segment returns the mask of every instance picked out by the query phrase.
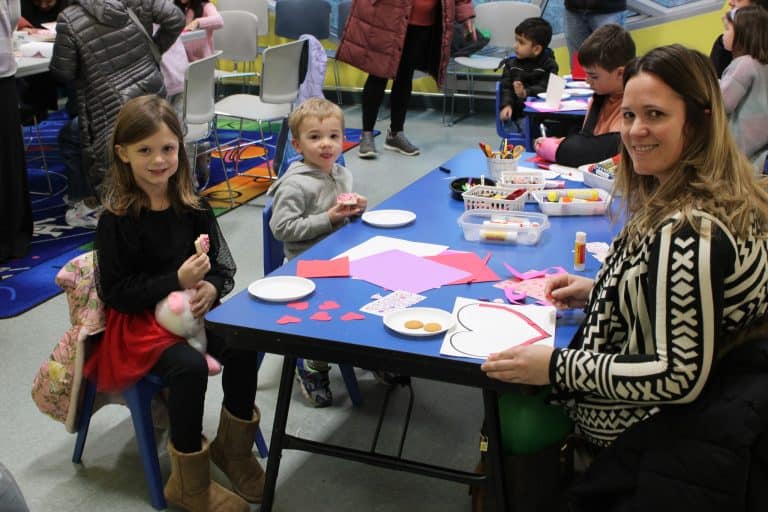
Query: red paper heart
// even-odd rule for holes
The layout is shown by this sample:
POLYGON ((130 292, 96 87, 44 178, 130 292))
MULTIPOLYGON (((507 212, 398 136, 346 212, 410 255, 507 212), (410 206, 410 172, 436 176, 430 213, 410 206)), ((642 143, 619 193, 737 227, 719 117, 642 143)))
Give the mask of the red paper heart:
POLYGON ((317 312, 310 316, 310 319, 320 321, 328 321, 332 320, 332 318, 327 312, 322 311, 318 312, 317 312))
POLYGON ((309 303, 305 301, 301 302, 295 302, 287 304, 287 307, 297 310, 304 310, 308 309, 309 305, 309 303))
POLYGON ((302 319, 292 316, 288 315, 284 315, 284 316, 277 320, 277 323, 281 325, 293 323, 300 323, 302 319))
POLYGON ((357 320, 361 320, 365 319, 365 316, 361 314, 353 312, 348 312, 346 313, 340 317, 341 320, 346 321, 357 320))
POLYGON ((340 308, 340 305, 334 301, 330 300, 326 300, 318 306, 318 309, 323 310, 329 310, 336 309, 340 308))

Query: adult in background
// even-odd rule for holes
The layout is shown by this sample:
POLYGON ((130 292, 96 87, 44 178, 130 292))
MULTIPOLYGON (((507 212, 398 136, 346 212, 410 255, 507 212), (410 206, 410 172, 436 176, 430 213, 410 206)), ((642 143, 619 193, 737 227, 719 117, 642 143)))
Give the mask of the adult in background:
MULTIPOLYGON (((166 95, 158 57, 172 45, 185 26, 184 14, 169 0, 72 0, 71 4, 58 17, 56 40, 50 68, 55 77, 66 82, 74 82, 77 93, 78 117, 83 171, 86 175, 90 186, 98 195, 108 165, 107 144, 113 128, 114 121, 122 105, 129 99, 148 94, 166 95), (129 7, 141 24, 134 22, 128 12, 129 7), (159 25, 150 44, 153 23, 159 25)), ((98 197, 88 197, 78 202, 67 211, 65 218, 67 224, 95 229, 100 209, 98 197)))
POLYGON ((0 197, 0 263, 27 255, 33 231, 32 217, 24 149, 20 126, 19 103, 15 80, 17 66, 12 49, 13 31, 20 18, 20 7, 19 0, 0 0, 0 120, 0 197))
POLYGON ((410 156, 418 155, 420 150, 405 137, 404 124, 411 96, 413 75, 416 69, 428 72, 442 87, 450 53, 454 22, 463 23, 467 36, 475 40, 474 11, 471 0, 362 0, 354 2, 336 56, 337 60, 353 65, 369 74, 363 89, 362 106, 363 130, 359 151, 360 158, 373 158, 377 156, 373 135, 373 131, 388 80, 393 79, 390 101, 391 115, 390 127, 385 142, 385 148, 410 156))
POLYGON ((565 0, 564 25, 565 36, 571 62, 575 53, 579 50, 580 46, 592 32, 601 26, 608 24, 616 24, 623 27, 625 20, 626 0, 565 0))

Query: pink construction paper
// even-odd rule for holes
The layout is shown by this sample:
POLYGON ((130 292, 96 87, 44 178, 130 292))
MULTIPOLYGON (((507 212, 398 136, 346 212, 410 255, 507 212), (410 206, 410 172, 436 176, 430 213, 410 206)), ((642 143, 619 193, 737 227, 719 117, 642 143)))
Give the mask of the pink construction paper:
POLYGON ((290 308, 297 310, 304 310, 308 309, 309 305, 309 303, 305 301, 301 301, 303 302, 295 302, 287 304, 287 307, 290 308))
POLYGON ((471 273, 399 250, 390 250, 362 258, 350 262, 351 275, 356 278, 362 279, 389 290, 400 290, 418 293, 472 276, 471 273))
POLYGON ((504 289, 505 296, 506 296, 510 303, 515 304, 525 304, 526 292, 517 293, 513 288, 509 287, 504 289))
POLYGON ((324 311, 327 310, 337 309, 341 307, 339 304, 334 301, 330 300, 326 300, 318 306, 318 310, 319 309, 324 311))
POLYGON ((331 277, 347 277, 350 275, 349 270, 349 259, 347 256, 331 260, 302 260, 298 261, 296 275, 302 277, 308 278, 331 277))
POLYGON ((348 312, 343 315, 339 318, 343 321, 361 320, 365 319, 365 316, 361 314, 353 312, 348 312))
POLYGON ((473 282, 478 282, 499 281, 501 278, 486 265, 491 253, 486 255, 486 259, 481 259, 477 254, 469 252, 453 252, 447 253, 445 252, 438 255, 426 257, 427 259, 453 267, 470 273, 470 276, 448 283, 452 285, 473 282))
POLYGON ((281 325, 293 323, 300 323, 302 319, 292 316, 288 315, 284 315, 284 316, 279 319, 278 319, 276 323, 281 325))
POLYGON ((332 318, 327 312, 323 311, 320 311, 315 313, 310 316, 310 319, 318 321, 328 321, 332 320, 332 318))

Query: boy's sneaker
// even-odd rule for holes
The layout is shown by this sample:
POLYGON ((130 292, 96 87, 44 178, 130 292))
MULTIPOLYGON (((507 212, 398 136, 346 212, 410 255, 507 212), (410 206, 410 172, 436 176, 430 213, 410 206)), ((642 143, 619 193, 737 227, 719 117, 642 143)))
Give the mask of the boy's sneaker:
POLYGON ((328 365, 324 363, 314 365, 314 367, 309 363, 314 363, 301 358, 298 358, 296 368, 296 374, 302 393, 312 406, 318 408, 327 407, 332 404, 332 394, 329 385, 329 374, 328 365), (323 365, 325 369, 315 369, 323 365))
POLYGON ((390 129, 387 135, 384 146, 387 149, 397 151, 408 156, 415 156, 420 153, 419 149, 410 142, 405 136, 403 131, 392 133, 390 129))
POLYGON ((94 208, 88 207, 84 201, 78 201, 75 205, 67 210, 65 214, 65 221, 67 225, 74 227, 80 227, 90 229, 96 229, 99 217, 103 209, 100 205, 94 208))
POLYGON ((375 147, 374 136, 372 132, 362 132, 358 153, 359 157, 362 158, 369 159, 376 158, 378 154, 375 147))

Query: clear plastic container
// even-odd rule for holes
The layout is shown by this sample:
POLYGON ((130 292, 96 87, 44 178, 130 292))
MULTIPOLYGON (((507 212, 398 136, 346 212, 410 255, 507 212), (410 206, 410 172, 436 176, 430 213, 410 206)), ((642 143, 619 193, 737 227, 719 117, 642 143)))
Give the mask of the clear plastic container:
POLYGON ((500 180, 503 172, 512 171, 512 172, 517 171, 519 162, 521 157, 508 159, 495 157, 487 157, 487 163, 488 171, 493 179, 500 180))
POLYGON ((585 185, 588 185, 589 187, 598 188, 611 192, 613 191, 614 179, 605 178, 594 173, 587 169, 588 166, 582 166, 578 168, 582 171, 585 185))
POLYGON ((514 212, 481 210, 476 209, 466 211, 458 218, 458 224, 462 227, 466 241, 476 241, 509 244, 533 245, 539 242, 542 231, 549 227, 547 216, 543 214, 534 212, 514 212))
POLYGON ((604 214, 607 208, 611 198, 611 194, 604 190, 596 188, 582 189, 557 189, 532 192, 541 211, 546 214, 552 216, 583 215, 597 215, 604 214), (563 202, 562 198, 568 196, 573 198, 573 202, 563 202), (549 197, 556 197, 558 201, 551 201, 549 197), (588 200, 593 197, 598 197, 598 201, 588 200))
POLYGON ((534 170, 527 170, 525 171, 506 171, 502 172, 499 185, 503 186, 520 187, 525 187, 528 191, 527 202, 535 202, 531 192, 538 190, 544 190, 546 181, 542 172, 534 170))
POLYGON ((465 210, 480 209, 516 211, 523 210, 524 208, 527 196, 527 191, 515 199, 505 199, 510 194, 521 189, 525 190, 525 187, 509 187, 476 185, 471 188, 462 194, 465 206, 465 210))

